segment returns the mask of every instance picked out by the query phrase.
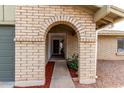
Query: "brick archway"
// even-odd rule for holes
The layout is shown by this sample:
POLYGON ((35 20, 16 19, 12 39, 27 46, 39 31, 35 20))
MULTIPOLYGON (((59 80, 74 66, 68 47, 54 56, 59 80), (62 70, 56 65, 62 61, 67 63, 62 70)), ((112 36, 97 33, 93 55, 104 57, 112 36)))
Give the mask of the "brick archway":
MULTIPOLYGON (((82 34, 82 37, 81 35, 82 32, 83 34, 85 32, 83 26, 84 28, 83 24, 80 23, 82 22, 78 22, 80 21, 75 18, 70 16, 64 15, 59 15, 61 16, 57 16, 51 17, 45 20, 46 21, 42 24, 41 25, 40 31, 39 32, 39 36, 42 36, 42 40, 46 42, 46 38, 48 33, 51 28, 57 25, 62 24, 66 25, 72 28, 72 30, 73 28, 76 33, 78 38, 78 46, 80 46, 80 41, 82 39, 80 38, 85 36, 82 34)), ((80 47, 78 49, 78 54, 80 50, 80 47)), ((47 47, 43 48, 46 50, 45 48, 47 47)), ((79 55, 80 57, 80 54, 79 55)), ((46 60, 46 57, 45 58, 46 60)), ((79 70, 80 72, 80 69, 79 70)))
POLYGON ((40 27, 39 34, 40 36, 44 36, 43 39, 46 39, 46 35, 51 28, 56 25, 61 24, 65 24, 69 26, 74 29, 77 34, 79 39, 80 39, 80 34, 83 33, 84 33, 84 27, 82 23, 80 22, 78 22, 80 21, 75 18, 70 16, 65 15, 61 15, 59 16, 54 16, 47 19, 45 21, 42 25, 41 23, 41 29, 40 27))
POLYGON ((28 86, 33 85, 40 85, 45 83, 45 42, 46 36, 49 30, 52 27, 58 24, 65 24, 73 28, 77 34, 78 38, 79 60, 79 82, 83 84, 86 84, 95 83, 96 73, 96 33, 95 28, 96 28, 95 24, 93 20, 93 16, 79 9, 75 9, 71 6, 70 8, 72 12, 66 11, 64 14, 63 8, 68 11, 67 7, 68 8, 67 6, 60 6, 62 7, 54 6, 48 6, 50 7, 42 6, 44 7, 36 6, 18 6, 16 10, 16 17, 15 46, 15 73, 15 85, 24 85, 28 86), (55 10, 55 13, 50 10, 51 8, 55 10), (46 8, 48 10, 43 10, 46 8))
MULTIPOLYGON (((85 26, 82 25, 84 24, 78 21, 80 20, 78 20, 74 17, 69 16, 65 15, 59 15, 61 16, 57 16, 51 17, 45 20, 46 21, 42 24, 41 25, 40 32, 39 30, 39 35, 42 36, 42 40, 44 41, 46 40, 46 36, 50 29, 55 26, 59 24, 65 24, 73 28, 77 34, 78 38, 78 46, 79 62, 79 70, 78 68, 79 72, 78 75, 79 81, 80 83, 85 84, 95 83, 95 77, 96 71, 90 68, 93 68, 90 65, 91 65, 90 63, 85 63, 88 62, 92 59, 89 58, 91 57, 87 58, 87 54, 90 55, 92 54, 90 54, 88 49, 86 49, 86 47, 92 50, 93 49, 89 46, 95 46, 91 44, 94 44, 96 42, 95 39, 91 38, 87 38, 86 34, 85 33, 85 26), (89 67, 88 64, 90 64, 89 67), (92 74, 90 73, 92 73, 94 74, 92 74), (90 78, 88 77, 90 76, 90 78), (90 75, 91 74, 91 77, 90 75)), ((45 50, 44 53, 45 55, 45 50)))

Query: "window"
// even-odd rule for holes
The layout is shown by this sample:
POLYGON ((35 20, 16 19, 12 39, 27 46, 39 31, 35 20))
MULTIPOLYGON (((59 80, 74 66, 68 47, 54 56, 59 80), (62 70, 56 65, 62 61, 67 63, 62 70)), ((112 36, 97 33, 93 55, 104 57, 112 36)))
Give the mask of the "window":
POLYGON ((124 52, 124 38, 122 39, 118 39, 118 47, 117 51, 120 52, 124 52))

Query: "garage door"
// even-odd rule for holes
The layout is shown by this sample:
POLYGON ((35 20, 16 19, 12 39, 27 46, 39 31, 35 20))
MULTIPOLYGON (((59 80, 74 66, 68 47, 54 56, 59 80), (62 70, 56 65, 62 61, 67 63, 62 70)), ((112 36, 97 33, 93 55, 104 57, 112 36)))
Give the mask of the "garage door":
POLYGON ((13 68, 15 68, 14 63, 15 65, 15 57, 14 59, 15 53, 15 48, 14 50, 15 46, 13 38, 14 40, 14 34, 15 30, 14 27, 10 26, 0 26, 0 81, 14 81, 14 73, 15 69, 13 68))

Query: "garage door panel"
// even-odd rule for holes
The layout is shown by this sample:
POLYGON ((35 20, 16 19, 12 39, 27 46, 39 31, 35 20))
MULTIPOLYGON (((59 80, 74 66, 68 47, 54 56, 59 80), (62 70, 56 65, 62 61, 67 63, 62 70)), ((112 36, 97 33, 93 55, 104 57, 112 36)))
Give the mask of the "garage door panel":
POLYGON ((12 42, 13 38, 12 36, 11 36, 0 36, 0 40, 11 40, 12 42))
POLYGON ((10 69, 13 70, 14 70, 13 65, 15 64, 1 64, 0 67, 0 71, 3 71, 1 70, 6 71, 12 72, 10 70, 10 69))
POLYGON ((0 43, 10 43, 15 42, 10 39, 6 40, 8 39, 4 40, 6 39, 2 40, 4 39, 0 39, 0 43))
POLYGON ((14 77, 15 76, 14 74, 15 68, 14 64, 15 66, 15 49, 14 38, 14 34, 15 32, 14 27, 10 26, 0 26, 0 81, 14 81, 14 77))
POLYGON ((9 36, 3 37, 5 36, 0 36, 0 42, 1 42, 5 43, 3 42, 13 43, 14 41, 14 37, 12 35, 11 37, 9 36))
POLYGON ((0 56, 3 57, 10 57, 14 56, 13 53, 14 55, 14 51, 12 50, 0 50, 0 56))
POLYGON ((0 71, 0 81, 14 81, 14 76, 13 72, 7 71, 0 71))
POLYGON ((0 49, 3 50, 3 49, 7 50, 14 49, 14 44, 8 43, 1 43, 0 45, 0 49))
POLYGON ((10 37, 14 34, 13 33, 12 31, 7 31, 3 30, 5 31, 0 30, 0 36, 5 36, 5 35, 10 37))
POLYGON ((13 56, 11 57, 0 57, 0 65, 3 64, 10 64, 11 61, 14 65, 14 60, 13 56))
MULTIPOLYGON (((4 77, 0 79, 0 81, 5 82, 9 81, 7 82, 13 81, 14 82, 13 78, 15 77, 10 78, 12 77, 4 78, 4 77)), ((6 77, 6 76, 5 75, 5 77, 6 77)))
POLYGON ((15 76, 13 76, 13 72, 12 71, 0 71, 0 74, 1 78, 6 78, 10 77, 10 78, 15 76))
POLYGON ((12 32, 13 33, 15 29, 14 26, 0 26, 0 32, 10 32, 11 33, 12 32))

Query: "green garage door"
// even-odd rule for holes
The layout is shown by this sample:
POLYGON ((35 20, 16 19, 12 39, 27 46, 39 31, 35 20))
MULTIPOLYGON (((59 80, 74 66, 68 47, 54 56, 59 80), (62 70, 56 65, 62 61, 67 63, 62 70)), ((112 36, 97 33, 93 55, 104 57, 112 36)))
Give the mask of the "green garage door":
POLYGON ((15 31, 14 27, 10 26, 0 26, 0 81, 14 81, 15 65, 15 57, 14 59, 15 55, 15 48, 14 39, 15 31))

